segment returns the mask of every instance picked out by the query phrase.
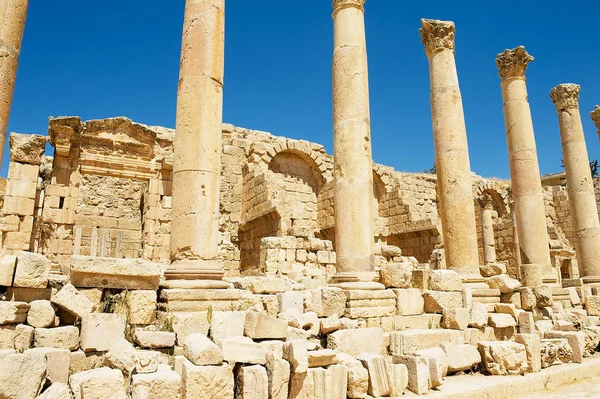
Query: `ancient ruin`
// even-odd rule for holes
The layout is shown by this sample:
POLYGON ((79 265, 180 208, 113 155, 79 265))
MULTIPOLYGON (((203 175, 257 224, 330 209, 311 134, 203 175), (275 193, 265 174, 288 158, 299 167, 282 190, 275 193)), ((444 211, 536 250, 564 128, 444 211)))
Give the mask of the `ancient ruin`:
MULTIPOLYGON (((415 394, 443 398, 510 398, 598 376, 600 333, 600 181, 591 177, 578 102, 579 85, 561 83, 550 94, 558 112, 565 167, 564 174, 540 176, 524 71, 533 58, 522 46, 498 54, 511 180, 488 179, 471 173, 464 115, 454 56, 456 27, 453 22, 424 19, 420 31, 430 69, 432 117, 437 174, 399 172, 372 161, 364 0, 333 0, 333 119, 334 155, 319 144, 230 125, 222 122, 225 0, 186 1, 175 129, 145 125, 123 117, 84 121, 77 117, 50 117, 47 136, 10 133, 10 162, 0 216, 0 398, 211 399, 305 399, 392 398, 415 394), (54 148, 52 156, 44 152, 47 142, 54 148)), ((14 81, 28 1, 2 2, 0 77, 0 140, 6 129, 14 81)), ((590 114, 600 132, 599 108, 590 114)))

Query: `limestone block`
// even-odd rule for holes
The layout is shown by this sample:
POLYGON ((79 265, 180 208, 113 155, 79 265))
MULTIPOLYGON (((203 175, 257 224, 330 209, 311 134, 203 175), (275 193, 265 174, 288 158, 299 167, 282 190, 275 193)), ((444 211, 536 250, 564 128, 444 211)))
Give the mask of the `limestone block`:
POLYGON ((507 314, 511 315, 515 320, 518 320, 518 316, 522 311, 521 309, 517 309, 514 304, 502 303, 496 303, 495 306, 494 304, 496 313, 507 314))
POLYGON ((446 358, 446 355, 442 348, 435 348, 423 349, 415 352, 413 355, 423 357, 428 359, 430 374, 430 388, 436 388, 442 385, 443 379, 448 373, 448 362, 446 358))
POLYGON ((277 298, 279 305, 279 314, 288 310, 292 310, 302 314, 304 310, 304 294, 300 291, 290 291, 288 292, 278 293, 277 298))
POLYGON ((205 399, 234 399, 234 381, 233 370, 229 365, 225 364, 221 366, 194 366, 191 362, 187 361, 183 363, 182 382, 184 398, 205 399))
POLYGON ((533 290, 529 287, 523 287, 519 289, 519 291, 521 298, 521 308, 525 310, 531 310, 536 307, 537 303, 537 300, 534 294, 533 295, 533 290))
POLYGON ((494 328, 490 327, 485 327, 483 328, 467 328, 465 331, 465 343, 476 346, 477 347, 478 342, 483 341, 488 341, 496 339, 494 332, 494 328))
POLYGON ((142 290, 157 290, 160 281, 161 269, 160 264, 155 263, 139 258, 126 258, 122 259, 84 256, 80 255, 72 255, 70 263, 70 276, 72 284, 77 287, 115 288, 119 289, 142 290))
POLYGON ((98 351, 109 351, 115 343, 124 339, 125 323, 124 315, 116 314, 92 313, 82 319, 80 341, 81 347, 85 352, 98 351))
POLYGON ((477 366, 481 361, 481 356, 476 346, 468 344, 463 344, 443 343, 441 346, 446 355, 448 373, 453 373, 470 370, 477 366))
POLYGON ((175 346, 175 339, 176 335, 172 332, 160 331, 148 331, 137 328, 134 335, 134 340, 136 344, 143 348, 157 349, 162 348, 169 348, 175 346))
POLYGON ((510 326, 508 327, 499 328, 493 327, 495 340, 501 341, 510 340, 514 340, 514 338, 517 332, 517 330, 515 326, 510 326))
POLYGON ((403 263, 390 263, 382 265, 380 269, 380 282, 387 288, 410 288, 412 283, 412 273, 413 267, 411 263, 405 262, 403 263))
POLYGON ((572 361, 576 363, 582 363, 585 351, 585 333, 580 331, 578 332, 554 331, 548 331, 544 333, 544 338, 558 338, 567 339, 568 342, 573 352, 572 361))
POLYGON ((461 292, 454 292, 432 291, 426 291, 423 293, 424 305, 424 309, 425 313, 442 313, 443 309, 448 309, 459 308, 463 307, 462 298, 461 292))
POLYGON ((0 257, 0 286, 12 286, 16 265, 17 259, 16 255, 4 255, 0 257))
POLYGON ((127 399, 124 377, 120 371, 115 369, 111 369, 107 367, 101 367, 101 368, 85 371, 71 375, 69 383, 74 397, 77 398, 103 399, 127 399))
POLYGON ((533 313, 524 311, 519 314, 518 323, 518 329, 521 334, 535 334, 536 330, 534 322, 533 313))
POLYGON ((529 368, 529 372, 535 373, 541 371, 542 366, 541 363, 541 340, 539 334, 517 334, 515 338, 516 342, 524 345, 526 351, 529 368))
POLYGON ((464 337, 463 331, 443 329, 436 329, 410 330, 396 331, 389 334, 390 340, 389 350, 392 355, 404 355, 411 354, 419 350, 438 346, 443 343, 448 343, 459 344, 463 343, 464 337))
POLYGON ((348 330, 340 330, 328 335, 327 340, 327 348, 342 352, 352 356, 357 356, 361 353, 365 353, 382 354, 384 349, 383 330, 379 327, 375 327, 371 328, 363 328, 348 330))
POLYGON ((45 256, 39 254, 21 251, 17 253, 17 260, 13 284, 14 287, 33 288, 46 288, 48 283, 48 279, 51 263, 45 256))
POLYGON ((23 302, 29 303, 35 300, 50 300, 52 295, 52 288, 30 288, 8 287, 6 291, 6 300, 10 301, 23 302))
POLYGON ((339 288, 329 287, 322 287, 304 291, 304 311, 308 312, 312 311, 316 312, 319 317, 330 317, 335 315, 341 317, 344 313, 346 309, 346 296, 343 290, 339 288))
POLYGON ((46 136, 31 134, 27 134, 11 133, 9 138, 10 152, 10 158, 11 162, 15 162, 36 165, 40 165, 45 150, 45 146, 48 139, 46 136))
POLYGON ((341 399, 347 399, 348 381, 348 371, 347 367, 340 365, 332 365, 327 368, 325 373, 326 381, 324 393, 324 398, 341 399))
POLYGON ((71 353, 68 349, 48 348, 36 348, 32 349, 27 349, 24 353, 40 354, 45 358, 46 368, 46 379, 51 383, 62 383, 67 384, 68 382, 70 370, 70 363, 71 353))
POLYGON ((481 303, 475 302, 471 309, 469 323, 469 327, 482 328, 486 326, 488 322, 488 314, 487 307, 481 303))
POLYGON ((386 360, 383 356, 374 354, 362 354, 358 356, 358 358, 369 373, 369 380, 368 391, 369 395, 376 397, 385 396, 389 396, 391 393, 386 360))
POLYGON ((489 374, 496 375, 521 375, 526 373, 528 369, 527 355, 524 345, 509 341, 484 341, 477 344, 482 358, 483 365, 489 374))
POLYGON ((513 292, 517 290, 521 287, 521 283, 518 280, 510 278, 507 274, 503 274, 487 278, 486 282, 489 287, 493 289, 499 289, 501 293, 509 293, 513 292))
POLYGON ((570 346, 567 339, 541 339, 541 367, 546 368, 556 364, 569 363, 572 361, 573 355, 573 351, 570 346))
POLYGON ((187 359, 195 365, 200 366, 220 365, 223 361, 223 354, 220 348, 207 337, 203 334, 198 333, 187 336, 183 344, 183 353, 187 359))
POLYGON ((306 373, 308 369, 308 357, 307 342, 300 340, 291 340, 293 341, 286 342, 283 347, 283 358, 289 362, 291 368, 291 372, 297 374, 306 373))
POLYGON ((569 288, 565 288, 568 290, 571 303, 574 306, 580 305, 581 303, 581 299, 576 288, 574 287, 567 287, 569 288))
POLYGON ((232 337, 220 340, 219 345, 222 350, 224 360, 230 363, 261 364, 265 364, 266 360, 266 353, 264 348, 259 344, 254 342, 249 338, 240 336, 238 337, 232 337))
POLYGON ((321 349, 323 350, 308 351, 308 367, 326 367, 338 363, 337 356, 336 352, 332 350, 328 349, 321 349))
POLYGON ((405 289, 395 289, 391 290, 396 294, 396 301, 397 313, 400 315, 419 315, 423 313, 424 309, 424 300, 422 294, 420 290, 416 288, 409 288, 405 289))
POLYGON ((157 293, 153 290, 135 290, 128 293, 127 297, 128 317, 128 323, 135 325, 147 325, 155 323, 156 311, 157 293))
POLYGON ((499 328, 514 327, 517 325, 516 321, 512 316, 508 314, 493 313, 489 314, 488 321, 489 325, 495 328, 499 328))
POLYGON ((460 275, 456 272, 451 270, 432 270, 429 276, 429 290, 438 291, 449 291, 460 292, 462 289, 462 283, 460 275))
POLYGON ((291 368, 289 362, 283 359, 282 360, 283 353, 282 344, 280 350, 266 350, 266 365, 268 380, 268 391, 270 399, 288 399, 289 384, 291 368))
POLYGON ((178 373, 171 370, 169 366, 159 364, 157 372, 149 374, 136 374, 132 376, 131 391, 132 389, 132 399, 181 399, 181 378, 178 373))
POLYGON ((7 324, 16 324, 25 322, 30 306, 29 304, 22 302, 14 302, 0 301, 0 325, 7 324))
POLYGON ((261 366, 242 366, 237 371, 235 388, 236 388, 235 398, 239 399, 268 399, 268 376, 265 368, 261 366))
POLYGON ((480 272, 483 277, 492 277, 497 275, 506 274, 506 265, 498 263, 494 263, 492 264, 488 264, 480 266, 480 272))
POLYGON ((70 390, 68 385, 63 383, 53 383, 50 387, 43 392, 37 399, 72 399, 70 390))
POLYGON ((589 316, 600 316, 600 296, 596 295, 589 295, 585 297, 585 309, 586 309, 589 316))
POLYGON ((92 304, 96 309, 100 307, 101 302, 103 294, 103 289, 99 288, 79 288, 78 291, 86 297, 92 304))
POLYGON ((415 356, 402 355, 400 356, 394 356, 392 361, 396 364, 402 364, 406 366, 408 371, 408 382, 407 386, 408 390, 418 395, 422 395, 429 392, 430 383, 429 379, 430 373, 429 366, 429 362, 427 358, 415 356))
POLYGON ((447 329, 463 330, 467 328, 469 324, 470 318, 470 313, 469 309, 465 308, 457 308, 455 309, 444 309, 442 315, 443 313, 443 327, 447 329))
POLYGON ((586 336, 585 355, 593 355, 597 351, 600 344, 600 327, 593 327, 589 326, 584 328, 583 331, 586 336))
POLYGON ((62 326, 64 327, 48 328, 35 328, 35 338, 34 343, 35 347, 61 348, 71 350, 76 350, 79 346, 79 329, 74 326, 62 326))
POLYGON ((84 371, 101 367, 104 365, 105 360, 105 356, 104 352, 91 352, 85 353, 80 349, 70 353, 70 373, 73 374, 84 371))
POLYGON ((401 397, 404 393, 408 385, 408 379, 409 379, 407 366, 403 364, 388 364, 387 367, 389 379, 390 389, 390 397, 401 397))
POLYGON ((315 337, 319 334, 321 321, 320 320, 315 312, 308 312, 301 315, 301 328, 307 333, 309 337, 315 337))
POLYGON ((326 335, 327 335, 340 329, 342 329, 342 323, 338 317, 336 316, 332 316, 330 317, 321 319, 321 334, 326 335))
POLYGON ((30 303, 30 308, 27 314, 27 323, 33 327, 40 328, 50 327, 54 325, 56 316, 55 311, 50 301, 44 300, 38 300, 30 303))
POLYGON ((509 293, 501 294, 501 302, 504 304, 509 304, 513 306, 518 309, 521 309, 521 296, 520 292, 516 291, 515 292, 509 293))
POLYGON ((25 353, 23 354, 15 354, 9 355, 0 360, 0 398, 21 399, 29 399, 36 398, 42 389, 46 374, 46 362, 43 354, 39 353, 25 353))
POLYGON ((196 333, 200 333, 207 335, 211 327, 211 324, 208 320, 208 312, 172 312, 174 313, 163 314, 163 317, 169 319, 172 325, 173 330, 177 336, 176 340, 181 346, 189 334, 196 333))
POLYGON ((244 335, 253 339, 282 339, 286 337, 287 333, 287 322, 284 320, 278 319, 259 312, 247 312, 244 327, 244 335))
POLYGON ((90 313, 94 310, 94 304, 89 300, 87 296, 77 290, 71 283, 67 284, 52 297, 51 302, 61 308, 75 316, 81 318, 90 313))
POLYGON ((547 307, 551 307, 553 303, 552 291, 551 287, 547 286, 537 287, 532 288, 533 294, 535 295, 537 306, 538 308, 547 307))

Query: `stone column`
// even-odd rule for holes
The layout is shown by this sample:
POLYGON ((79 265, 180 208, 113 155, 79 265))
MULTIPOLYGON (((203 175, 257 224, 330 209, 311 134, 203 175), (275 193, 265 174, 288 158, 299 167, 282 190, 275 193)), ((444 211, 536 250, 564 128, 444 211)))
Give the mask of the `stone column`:
POLYGON ((528 63, 534 59, 521 46, 511 50, 507 50, 497 56, 496 63, 502 80, 501 85, 504 107, 504 112, 514 206, 522 261, 523 265, 535 265, 528 268, 542 268, 539 272, 529 269, 526 275, 543 276, 537 279, 527 277, 527 285, 541 286, 543 282, 537 280, 544 279, 551 282, 555 282, 557 277, 552 268, 549 249, 549 237, 547 232, 545 206, 539 168, 532 120, 528 100, 525 73, 528 63))
POLYGON ((461 95, 458 80, 454 55, 454 43, 455 27, 453 22, 423 19, 420 31, 429 61, 431 92, 431 101, 439 202, 446 261, 447 267, 460 273, 464 280, 480 279, 477 237, 471 174, 465 123, 461 95))
POLYGON ((220 281, 211 283, 202 280, 221 280, 223 273, 222 268, 216 258, 218 250, 218 228, 220 187, 223 84, 224 64, 224 0, 186 0, 180 69, 173 162, 172 216, 170 250, 172 263, 165 274, 167 280, 192 280, 167 283, 167 287, 184 286, 188 288, 227 285, 220 281))
POLYGON ((596 105, 594 111, 591 112, 590 115, 597 129, 597 132, 599 140, 600 142, 600 106, 596 105))
POLYGON ((487 264, 495 264, 497 260, 497 256, 495 246, 494 226, 493 219, 493 210, 491 197, 489 195, 485 195, 480 199, 481 211, 482 236, 484 263, 487 264))
POLYGON ((28 7, 28 0, 0 0, 0 162, 3 157, 7 131, 18 65, 20 51, 28 7))
POLYGON ((373 171, 370 132, 370 121, 368 75, 364 15, 364 0, 333 0, 334 35, 333 80, 334 163, 335 239, 337 258, 336 266, 337 272, 334 277, 335 283, 372 282, 378 278, 374 270, 373 171))
POLYGON ((600 283, 600 226, 594 188, 578 102, 580 86, 575 84, 561 84, 551 90, 550 95, 556 107, 558 114, 563 152, 564 163, 567 180, 567 187, 572 224, 575 238, 575 246, 580 275, 586 283, 600 283))

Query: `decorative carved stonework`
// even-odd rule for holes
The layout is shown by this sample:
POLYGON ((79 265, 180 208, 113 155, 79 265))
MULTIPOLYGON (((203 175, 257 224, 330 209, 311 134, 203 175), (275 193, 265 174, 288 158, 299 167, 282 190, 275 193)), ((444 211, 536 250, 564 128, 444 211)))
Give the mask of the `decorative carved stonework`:
POLYGON ((485 193, 479 199, 479 203, 481 208, 484 209, 493 209, 493 204, 491 196, 489 194, 485 193))
POLYGON ((507 49, 496 57, 496 63, 501 79, 504 80, 510 78, 524 78, 528 63, 533 61, 535 59, 525 50, 524 46, 519 46, 511 50, 507 49))
POLYGON ((425 46, 425 50, 428 57, 434 54, 437 50, 445 48, 454 51, 455 45, 454 38, 455 40, 455 26, 453 22, 449 21, 432 20, 428 19, 422 19, 422 28, 419 30, 422 37, 422 42, 425 46))
POLYGON ((352 7, 357 8, 364 12, 364 5, 366 1, 367 0, 333 0, 333 4, 334 14, 343 9, 352 7))
POLYGON ((579 106, 578 102, 580 90, 580 86, 576 84, 560 84, 551 90, 550 96, 558 111, 564 110, 570 108, 578 108, 579 106))
POLYGON ((596 127, 596 128, 600 130, 600 106, 596 105, 594 111, 591 112, 590 115, 596 127))

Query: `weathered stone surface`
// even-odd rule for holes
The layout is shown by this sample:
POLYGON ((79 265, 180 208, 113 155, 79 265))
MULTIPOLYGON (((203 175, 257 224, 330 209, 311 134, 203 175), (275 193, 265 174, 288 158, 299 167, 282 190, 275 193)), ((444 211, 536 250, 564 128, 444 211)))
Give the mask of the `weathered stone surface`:
POLYGON ((45 150, 45 147, 48 137, 40 135, 30 134, 11 133, 9 137, 10 155, 11 162, 16 162, 35 165, 39 165, 45 150))
POLYGON ((90 313, 94 310, 94 304, 90 301, 86 295, 79 291, 71 284, 67 284, 52 297, 51 302, 61 308, 75 316, 81 318, 90 313))
POLYGON ((2 255, 0 258, 0 286, 12 286, 16 265, 17 260, 16 255, 2 255))
POLYGON ((408 371, 408 380, 407 389, 418 395, 422 395, 429 392, 430 383, 429 376, 430 378, 429 362, 427 358, 415 356, 402 355, 400 356, 394 356, 392 361, 396 364, 402 364, 406 366, 408 371))
POLYGON ((467 328, 465 331, 465 343, 477 347, 478 342, 483 341, 488 341, 496 339, 494 332, 494 328, 490 327, 486 327, 482 328, 467 328))
POLYGON ((487 372, 493 375, 521 375, 526 373, 528 369, 527 355, 524 345, 509 341, 484 341, 477 344, 482 358, 483 364, 487 372))
POLYGON ((541 367, 546 368, 556 364, 569 363, 572 361, 573 355, 573 351, 570 346, 567 339, 562 339, 541 339, 541 367))
POLYGON ((478 365, 481 361, 481 356, 478 350, 474 345, 466 344, 461 344, 443 343, 441 346, 446 354, 448 369, 448 373, 453 373, 472 369, 478 365))
POLYGON ((514 327, 517 325, 516 321, 512 316, 508 314, 493 313, 489 314, 488 321, 489 325, 495 328, 499 328, 514 327))
POLYGON ((161 265, 139 258, 134 259, 132 258, 122 259, 84 256, 80 255, 72 255, 70 263, 70 276, 72 284, 77 287, 95 287, 140 290, 157 290, 160 281, 161 265))
POLYGON ((51 263, 45 256, 39 254, 21 251, 17 253, 17 261, 14 278, 13 286, 27 288, 46 288, 48 283, 48 279, 51 263))
POLYGON ((249 338, 240 336, 238 337, 233 337, 220 340, 219 345, 222 350, 224 360, 231 363, 258 364, 265 364, 266 360, 266 353, 264 348, 259 344, 254 342, 249 338))
POLYGON ((511 278, 505 274, 489 277, 486 282, 490 288, 495 289, 499 289, 501 293, 508 293, 513 292, 517 290, 521 287, 521 283, 517 280, 511 278))
POLYGON ((412 273, 413 267, 411 263, 405 262, 403 263, 389 263, 381 266, 380 271, 380 281, 387 288, 410 288, 412 281, 412 273))
POLYGON ((506 265, 499 263, 491 263, 493 264, 488 264, 482 265, 479 267, 481 275, 484 277, 491 277, 502 274, 506 274, 506 265))
POLYGON ((339 330, 327 336, 327 348, 348 354, 352 356, 356 356, 361 353, 368 353, 381 354, 384 347, 383 334, 383 330, 377 326, 373 328, 365 328, 349 330, 339 330))
POLYGON ((247 312, 244 327, 244 335, 253 339, 281 339, 286 337, 287 333, 287 322, 284 320, 278 319, 259 312, 247 312))
POLYGON ((339 288, 329 287, 322 287, 305 291, 304 296, 304 310, 308 312, 312 311, 316 312, 319 317, 326 317, 335 316, 342 317, 346 309, 346 296, 343 290, 339 288))
POLYGON ((50 387, 43 392, 37 399, 72 399, 70 390, 67 384, 63 383, 53 383, 50 387))
POLYGON ((243 336, 246 318, 246 312, 236 311, 232 311, 230 312, 213 312, 210 330, 210 336, 216 343, 219 340, 232 337, 243 336))
POLYGON ((523 287, 518 290, 520 291, 519 292, 521 297, 521 305, 522 309, 527 310, 531 310, 537 306, 537 300, 533 292, 532 288, 528 287, 523 287))
POLYGON ((70 380, 70 385, 74 398, 107 399, 127 399, 125 382, 121 371, 112 369, 105 367, 96 369, 85 371, 71 375, 70 380))
POLYGON ((448 366, 447 361, 446 354, 442 348, 435 348, 423 349, 415 352, 413 355, 427 358, 429 363, 430 377, 430 388, 436 388, 442 385, 443 379, 447 375, 448 371, 448 366))
POLYGON ((330 317, 321 319, 321 334, 326 335, 327 335, 340 329, 342 329, 343 326, 341 321, 337 316, 334 316, 330 317))
POLYGON ((533 313, 525 311, 519 314, 518 323, 519 332, 523 334, 534 334, 536 331, 534 322, 533 313))
POLYGON ((35 347, 64 348, 62 349, 75 350, 79 348, 79 329, 74 326, 62 326, 64 327, 46 328, 35 328, 35 339, 34 343, 35 347))
POLYGON ((345 353, 338 353, 337 357, 340 364, 344 365, 347 369, 347 379, 348 383, 347 388, 347 394, 348 398, 353 398, 357 399, 366 397, 368 389, 369 379, 368 371, 363 367, 361 362, 353 357, 345 353))
POLYGON ((308 367, 326 367, 338 363, 337 356, 336 352, 332 350, 328 349, 324 349, 320 350, 308 351, 308 367))
POLYGON ((234 381, 233 370, 229 365, 225 364, 221 366, 196 366, 187 360, 183 365, 182 381, 184 396, 185 398, 206 399, 234 399, 234 381))
POLYGON ((423 293, 424 305, 424 309, 425 313, 442 313, 443 309, 461 308, 463 305, 462 300, 462 296, 461 292, 454 292, 432 291, 430 290, 423 293))
POLYGON ((585 308, 587 311, 589 316, 600 316, 600 296, 596 295, 589 295, 585 297, 585 308))
POLYGON ((444 309, 442 315, 443 313, 443 327, 447 329, 463 330, 467 328, 469 324, 470 317, 470 313, 469 309, 463 308, 457 308, 455 309, 444 309))
POLYGON ((536 298, 537 307, 540 308, 547 307, 551 307, 553 303, 552 291, 551 287, 547 286, 537 287, 532 288, 533 293, 536 298))
POLYGON ((461 291, 462 287, 462 283, 460 275, 456 272, 451 270, 432 270, 429 279, 429 290, 438 291, 461 291))
POLYGON ((55 311, 50 301, 44 300, 38 300, 30 303, 30 308, 27 314, 27 323, 33 327, 39 328, 43 328, 47 327, 54 326, 55 322, 55 311))
POLYGON ((236 377, 236 392, 235 397, 241 399, 268 399, 268 376, 265 368, 261 366, 243 366, 238 369, 236 377))
POLYGON ((223 354, 220 348, 207 337, 203 334, 197 333, 188 336, 185 340, 183 346, 184 347, 183 352, 187 359, 197 366, 201 366, 220 365, 223 361, 223 354))
POLYGON ((515 338, 516 342, 524 345, 526 351, 529 368, 529 372, 535 373, 540 371, 542 367, 541 356, 541 340, 539 334, 517 334, 515 338))
POLYGON ((157 292, 153 290, 132 290, 127 296, 128 318, 128 323, 136 325, 147 325, 155 323, 156 310, 157 292))
POLYGON ((390 388, 390 397, 399 397, 403 395, 408 385, 409 376, 407 367, 403 364, 387 364, 389 378, 390 388))
POLYGON ((266 365, 268 380, 268 391, 270 399, 288 399, 288 389, 291 371, 289 362, 283 359, 283 342, 279 341, 265 341, 260 344, 265 349, 266 355, 266 365))
POLYGON ((136 374, 132 376, 131 391, 132 389, 132 399, 181 399, 181 378, 179 374, 171 370, 169 366, 165 365, 159 365, 157 372, 149 374, 136 374))
POLYGON ((68 382, 70 370, 70 363, 71 353, 68 349, 46 348, 35 348, 33 349, 28 349, 23 353, 28 354, 40 354, 45 358, 46 368, 46 379, 51 383, 62 383, 67 384, 68 382))
POLYGON ((397 299, 396 301, 397 313, 400 315, 419 315, 423 313, 424 309, 424 300, 420 289, 414 288, 408 288, 406 289, 395 289, 391 290, 396 294, 397 299))
POLYGON ((482 328, 486 326, 488 322, 488 311, 486 306, 478 302, 474 302, 470 313, 469 326, 477 328, 482 328))
POLYGON ((134 336, 134 340, 136 344, 143 348, 149 348, 153 349, 164 348, 169 348, 175 346, 175 333, 171 332, 161 331, 147 331, 140 329, 136 329, 134 336))
POLYGON ((369 395, 376 397, 385 396, 389 396, 391 392, 386 361, 383 356, 374 354, 362 354, 358 356, 358 358, 369 373, 369 380, 368 391, 369 395))
POLYGON ((30 306, 29 304, 21 302, 14 302, 0 301, 0 325, 7 324, 16 324, 25 322, 30 306))
POLYGON ((308 357, 307 342, 300 340, 294 340, 285 343, 283 347, 283 358, 290 363, 291 371, 293 373, 299 374, 306 373, 308 369, 308 357))
POLYGON ((28 353, 26 354, 17 354, 9 355, 0 360, 0 398, 15 399, 31 399, 37 397, 43 386, 46 374, 46 364, 44 356, 39 353, 28 353))
POLYGON ((544 338, 562 338, 567 340, 573 352, 572 361, 576 363, 582 363, 585 351, 585 333, 580 331, 578 332, 554 331, 548 331, 544 333, 544 338))
POLYGON ((117 314, 91 313, 82 319, 80 342, 82 348, 85 352, 96 351, 107 351, 111 349, 114 344, 124 338, 125 324, 125 319, 123 315, 117 314))
POLYGON ((462 343, 464 339, 463 331, 443 329, 436 329, 410 330, 396 331, 389 334, 390 339, 389 350, 392 355, 408 355, 420 350, 438 346, 443 343, 451 343, 458 344, 462 343))
POLYGON ((289 292, 278 293, 277 298, 279 306, 279 313, 287 311, 292 310, 302 313, 304 308, 304 296, 303 292, 299 291, 287 291, 289 292))

